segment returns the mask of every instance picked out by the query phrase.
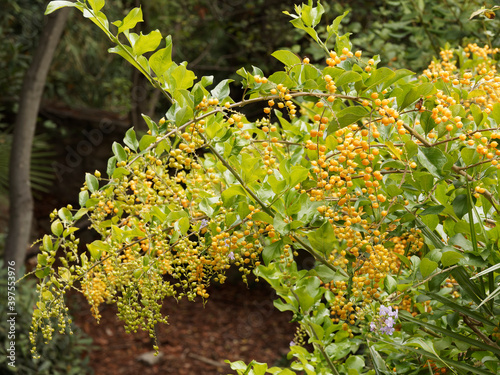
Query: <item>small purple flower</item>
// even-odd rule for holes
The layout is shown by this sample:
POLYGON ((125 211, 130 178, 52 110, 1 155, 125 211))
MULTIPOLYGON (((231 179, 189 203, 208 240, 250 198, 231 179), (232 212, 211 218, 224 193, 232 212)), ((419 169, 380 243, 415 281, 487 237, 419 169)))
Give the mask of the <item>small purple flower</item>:
POLYGON ((394 333, 395 329, 391 327, 383 327, 379 330, 383 333, 388 335, 392 335, 394 333))
POLYGON ((370 323, 370 331, 374 331, 379 330, 382 334, 392 335, 395 331, 394 327, 395 321, 398 317, 398 310, 396 309, 393 310, 391 306, 387 307, 381 304, 379 312, 379 317, 376 317, 375 320, 370 323))
POLYGON ((200 223, 200 229, 202 229, 208 226, 209 221, 206 219, 202 219, 200 223))
POLYGON ((228 254, 228 258, 232 260, 236 259, 235 258, 234 254, 232 251, 228 254))
POLYGON ((293 341, 294 340, 290 341, 289 346, 292 347, 290 346, 294 346, 297 344, 293 341))
POLYGON ((390 315, 392 312, 392 307, 387 307, 383 305, 381 306, 380 307, 380 316, 390 315))

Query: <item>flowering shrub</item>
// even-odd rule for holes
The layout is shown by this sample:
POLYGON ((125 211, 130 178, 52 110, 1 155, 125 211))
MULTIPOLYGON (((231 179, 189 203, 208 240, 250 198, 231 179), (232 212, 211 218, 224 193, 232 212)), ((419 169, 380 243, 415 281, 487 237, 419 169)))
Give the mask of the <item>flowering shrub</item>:
POLYGON ((33 316, 32 342, 39 330, 48 341, 54 329, 49 318, 57 315, 62 331, 67 323, 64 295, 72 287, 84 293, 97 320, 101 303, 115 303, 128 331, 146 330, 154 337, 154 325, 166 321, 160 310, 165 297, 207 300, 210 283, 224 283, 226 269, 236 266, 245 281, 250 273, 270 284, 279 297, 273 304, 281 311, 291 311, 302 330, 290 347, 291 368, 268 368, 267 364, 235 362, 230 367, 244 374, 292 374, 297 370, 309 374, 419 374, 437 368, 456 373, 490 374, 498 372, 499 345, 498 282, 499 256, 499 197, 500 80, 494 58, 499 49, 471 44, 464 48, 446 49, 420 77, 407 69, 393 70, 378 66, 378 57, 364 57, 362 51, 352 51, 348 36, 337 33, 342 16, 329 25, 327 40, 321 40, 315 30, 324 11, 320 3, 297 6, 290 23, 304 31, 324 50, 325 58, 314 66, 309 59, 281 49, 273 54, 285 69, 266 75, 258 68, 238 70, 245 92, 240 100, 231 99, 228 79, 210 89, 211 77, 196 78, 185 63, 171 61, 171 37, 165 37, 166 46, 157 50, 163 38, 157 30, 143 36, 130 31, 142 18, 140 7, 134 9, 123 19, 110 24, 102 10, 105 1, 50 2, 47 13, 64 6, 74 6, 106 33, 115 46, 110 49, 134 65, 172 104, 158 124, 145 115, 149 133, 141 135, 128 129, 122 145, 115 142, 105 175, 99 171, 87 175, 79 197, 80 209, 68 206, 52 212, 52 233, 43 237, 37 267, 40 298, 33 316), (87 251, 79 251, 75 222, 85 217, 100 239, 87 245, 87 251), (244 115, 244 105, 263 103, 263 117, 252 122, 244 115), (305 251, 316 260, 310 269, 297 264, 298 251, 305 251))

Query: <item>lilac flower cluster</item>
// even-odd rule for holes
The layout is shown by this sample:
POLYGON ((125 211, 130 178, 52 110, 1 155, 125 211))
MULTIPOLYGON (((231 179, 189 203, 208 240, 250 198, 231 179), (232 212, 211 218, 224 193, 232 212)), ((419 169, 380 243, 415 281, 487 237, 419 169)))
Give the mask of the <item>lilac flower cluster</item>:
POLYGON ((394 327, 395 322, 398 318, 398 310, 396 309, 393 310, 391 306, 386 307, 386 306, 381 305, 379 315, 375 320, 370 323, 370 329, 372 332, 378 330, 383 334, 392 335, 395 331, 394 327))

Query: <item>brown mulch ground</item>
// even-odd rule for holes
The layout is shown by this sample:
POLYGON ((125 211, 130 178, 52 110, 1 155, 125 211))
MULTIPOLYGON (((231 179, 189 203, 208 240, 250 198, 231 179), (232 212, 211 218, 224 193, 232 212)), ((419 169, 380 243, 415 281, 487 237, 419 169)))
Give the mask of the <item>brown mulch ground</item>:
POLYGON ((122 323, 116 317, 116 307, 107 305, 102 311, 102 318, 99 325, 90 314, 88 306, 82 296, 78 296, 73 312, 77 325, 94 339, 94 345, 99 346, 90 354, 90 361, 96 375, 132 375, 172 374, 183 375, 206 374, 235 374, 223 360, 242 360, 248 363, 254 359, 259 362, 266 362, 271 366, 285 360, 289 344, 294 337, 295 327, 290 321, 292 316, 288 313, 280 313, 271 302, 276 298, 271 289, 262 282, 248 287, 239 281, 212 288, 210 292, 211 296, 205 306, 200 302, 195 303, 183 300, 178 303, 172 299, 165 300, 164 313, 169 316, 170 325, 161 325, 158 329, 159 346, 162 357, 159 363, 152 366, 136 360, 140 354, 152 351, 153 344, 146 333, 126 334, 122 323))

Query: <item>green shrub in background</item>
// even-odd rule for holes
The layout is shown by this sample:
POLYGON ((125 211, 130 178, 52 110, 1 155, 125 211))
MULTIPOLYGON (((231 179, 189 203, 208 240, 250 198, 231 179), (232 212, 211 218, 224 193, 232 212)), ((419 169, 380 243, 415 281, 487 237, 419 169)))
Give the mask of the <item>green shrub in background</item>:
POLYGON ((31 323, 31 316, 37 300, 36 284, 34 280, 24 279, 16 284, 16 293, 15 317, 16 321, 15 356, 15 368, 8 365, 8 350, 11 339, 8 334, 10 326, 7 321, 8 304, 7 283, 7 268, 2 267, 4 262, 0 261, 0 309, 0 315, 2 319, 0 323, 0 374, 5 375, 15 374, 26 375, 69 375, 92 374, 93 372, 89 365, 89 359, 87 354, 91 349, 92 340, 79 330, 76 326, 72 325, 73 334, 64 334, 54 333, 53 340, 42 346, 41 336, 38 341, 41 346, 41 358, 37 360, 32 359, 31 346, 29 339, 29 334, 31 323))
POLYGON ((415 71, 422 71, 433 58, 439 56, 440 49, 445 47, 447 43, 453 46, 465 46, 469 41, 482 45, 498 45, 499 38, 498 31, 500 23, 497 19, 490 19, 483 17, 477 17, 469 20, 472 13, 484 5, 491 6, 495 2, 475 0, 468 1, 460 0, 456 1, 446 0, 384 0, 370 1, 356 0, 333 2, 329 8, 326 3, 324 5, 327 13, 339 15, 349 11, 339 29, 341 33, 352 33, 351 41, 354 49, 361 49, 372 55, 380 55, 383 64, 399 68, 406 68, 415 71))

